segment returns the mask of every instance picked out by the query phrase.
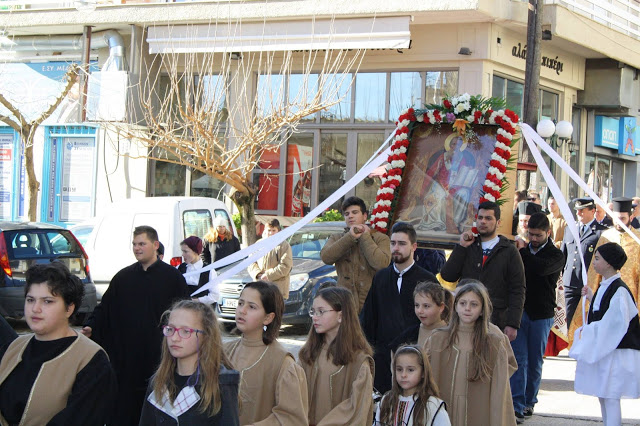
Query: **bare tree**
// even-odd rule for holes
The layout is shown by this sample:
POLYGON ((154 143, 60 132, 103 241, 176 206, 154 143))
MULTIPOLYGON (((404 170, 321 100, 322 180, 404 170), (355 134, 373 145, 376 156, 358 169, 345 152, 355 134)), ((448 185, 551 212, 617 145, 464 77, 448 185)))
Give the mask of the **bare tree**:
POLYGON ((40 184, 36 177, 35 172, 33 152, 33 142, 36 131, 39 125, 43 123, 58 107, 67 95, 75 83, 77 79, 80 68, 75 64, 71 64, 68 69, 64 77, 64 86, 60 93, 50 105, 40 114, 35 119, 29 120, 23 112, 19 108, 17 100, 10 100, 0 92, 0 102, 10 113, 5 115, 0 113, 0 120, 11 127, 20 134, 21 142, 24 152, 28 191, 29 196, 28 201, 28 217, 31 222, 37 220, 37 203, 40 184))
POLYGON ((167 53, 156 55, 146 63, 147 76, 138 87, 139 106, 130 104, 130 109, 138 107, 141 111, 140 121, 115 124, 120 135, 147 148, 142 154, 126 153, 133 158, 147 158, 187 166, 228 184, 232 188, 231 197, 241 214, 242 220, 242 233, 247 244, 255 241, 254 204, 259 190, 253 182, 252 173, 267 152, 277 150, 286 142, 284 135, 296 131, 299 124, 304 118, 335 105, 344 98, 364 55, 364 50, 312 50, 295 52, 201 53, 167 53))

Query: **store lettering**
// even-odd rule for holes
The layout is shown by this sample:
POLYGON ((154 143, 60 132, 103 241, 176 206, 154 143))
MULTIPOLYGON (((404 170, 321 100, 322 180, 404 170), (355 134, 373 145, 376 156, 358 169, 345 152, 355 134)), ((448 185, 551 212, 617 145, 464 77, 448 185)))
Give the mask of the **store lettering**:
POLYGON ((609 141, 617 144, 617 137, 618 133, 614 130, 610 129, 603 129, 602 132, 602 137, 603 141, 609 141))
MULTIPOLYGON (((563 62, 558 61, 558 55, 554 58, 543 56, 541 62, 541 66, 546 67, 550 69, 555 70, 558 75, 563 71, 563 62)), ((516 47, 515 44, 512 48, 512 56, 522 59, 526 59, 527 49, 527 45, 522 46, 519 42, 516 47)))

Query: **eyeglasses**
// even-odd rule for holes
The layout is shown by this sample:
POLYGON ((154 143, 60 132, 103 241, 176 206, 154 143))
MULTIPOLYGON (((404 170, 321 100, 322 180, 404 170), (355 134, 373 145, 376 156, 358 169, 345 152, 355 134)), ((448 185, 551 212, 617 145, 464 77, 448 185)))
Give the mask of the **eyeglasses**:
POLYGON ((314 309, 310 309, 309 312, 308 311, 310 317, 322 317, 324 313, 332 311, 336 311, 334 310, 321 310, 315 311, 314 309))
POLYGON ((181 328, 169 326, 164 326, 162 328, 164 336, 169 337, 173 336, 177 330, 179 337, 186 339, 191 337, 192 333, 204 333, 204 331, 196 329, 188 328, 181 328))

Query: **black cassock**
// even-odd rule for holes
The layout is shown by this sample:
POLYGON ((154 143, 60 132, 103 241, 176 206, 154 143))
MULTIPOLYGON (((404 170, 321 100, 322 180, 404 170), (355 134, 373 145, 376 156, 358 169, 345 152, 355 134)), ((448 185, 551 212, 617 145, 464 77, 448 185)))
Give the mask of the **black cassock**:
POLYGON ((372 285, 360 315, 360 319, 365 335, 374 349, 375 372, 374 387, 383 394, 391 388, 390 351, 388 346, 398 335, 411 326, 420 323, 414 311, 413 291, 419 282, 428 281, 438 282, 434 275, 415 264, 402 276, 402 283, 400 293, 397 284, 399 274, 395 271, 393 262, 390 266, 377 272, 373 279, 372 285))
POLYGON ((154 374, 160 359, 163 337, 160 325, 161 316, 171 305, 174 301, 187 298, 189 294, 185 280, 178 270, 159 260, 144 271, 139 262, 124 268, 113 277, 108 288, 88 324, 92 329, 92 338, 106 350, 118 380, 118 392, 113 422, 109 424, 121 426, 137 425, 139 420, 148 380, 154 374))

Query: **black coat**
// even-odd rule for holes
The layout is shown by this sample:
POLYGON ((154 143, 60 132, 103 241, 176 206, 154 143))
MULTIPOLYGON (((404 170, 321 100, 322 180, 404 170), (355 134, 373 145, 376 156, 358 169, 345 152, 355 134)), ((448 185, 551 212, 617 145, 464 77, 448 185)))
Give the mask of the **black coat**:
POLYGON ((398 292, 397 283, 398 275, 395 271, 393 264, 379 271, 375 275, 361 313, 360 319, 364 333, 370 343, 374 348, 374 359, 376 367, 374 379, 374 385, 377 390, 383 393, 391 389, 390 353, 387 348, 389 344, 399 333, 412 325, 420 323, 414 311, 413 291, 418 283, 424 281, 438 282, 434 275, 415 264, 403 275, 401 290, 398 292))
POLYGON ((231 240, 218 240, 214 242, 210 242, 204 239, 204 245, 202 255, 203 263, 205 266, 232 254, 240 250, 241 249, 239 241, 234 235, 231 240))
POLYGON ((482 260, 483 256, 480 239, 476 238, 470 246, 465 248, 457 244, 440 273, 443 279, 450 282, 455 282, 461 279, 468 278, 479 280, 487 287, 493 307, 492 322, 502 330, 506 325, 518 329, 522 316, 525 297, 525 282, 524 269, 521 258, 515 246, 505 237, 500 234, 498 242, 483 265, 482 260))
POLYGON ((556 305, 556 296, 555 292, 558 279, 564 265, 564 256, 562 252, 554 246, 553 241, 549 238, 545 246, 535 254, 532 254, 528 245, 520 250, 520 254, 525 268, 526 286, 526 296, 524 309, 531 320, 538 320, 542 319, 553 318, 556 305))

